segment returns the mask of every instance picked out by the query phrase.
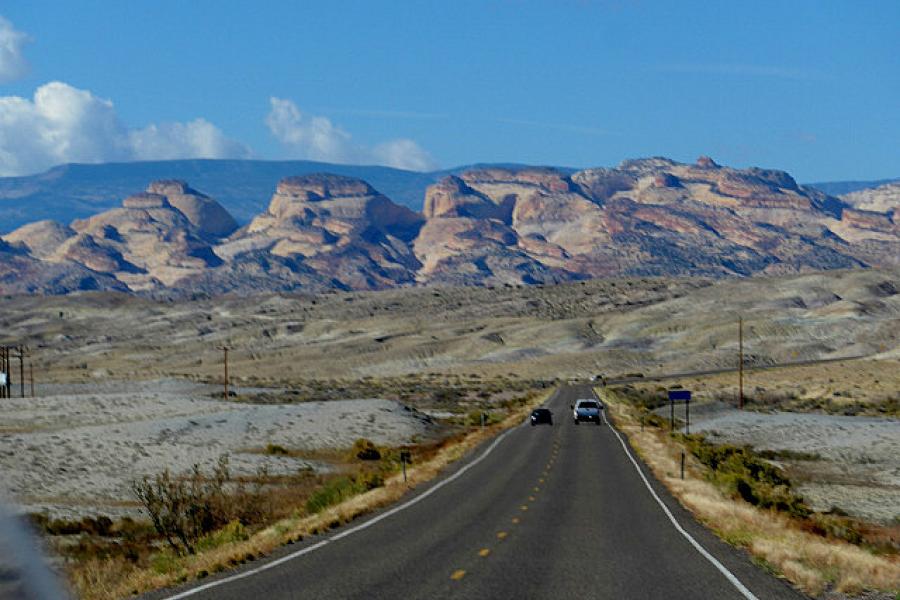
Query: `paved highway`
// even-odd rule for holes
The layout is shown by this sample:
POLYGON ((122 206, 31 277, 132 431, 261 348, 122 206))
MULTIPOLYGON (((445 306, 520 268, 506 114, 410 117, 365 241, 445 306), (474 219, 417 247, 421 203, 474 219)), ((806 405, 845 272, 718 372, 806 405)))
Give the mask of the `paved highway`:
POLYGON ((547 403, 556 418, 553 427, 522 425, 493 442, 487 443, 443 476, 397 506, 321 536, 285 548, 269 558, 196 586, 156 593, 151 598, 241 599, 362 598, 369 599, 425 598, 613 598, 796 599, 804 597, 752 564, 747 556, 726 545, 696 523, 628 453, 611 426, 572 423, 569 406, 575 399, 594 395, 588 386, 567 386, 559 389, 547 403))

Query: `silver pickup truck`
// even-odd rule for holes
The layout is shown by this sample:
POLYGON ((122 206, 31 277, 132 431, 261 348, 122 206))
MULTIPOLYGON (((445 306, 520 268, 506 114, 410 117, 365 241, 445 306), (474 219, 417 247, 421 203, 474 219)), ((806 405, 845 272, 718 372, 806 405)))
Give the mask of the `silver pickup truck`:
POLYGON ((582 421, 592 421, 599 425, 601 424, 601 420, 602 404, 598 401, 594 399, 578 399, 573 407, 573 419, 576 426, 582 421))

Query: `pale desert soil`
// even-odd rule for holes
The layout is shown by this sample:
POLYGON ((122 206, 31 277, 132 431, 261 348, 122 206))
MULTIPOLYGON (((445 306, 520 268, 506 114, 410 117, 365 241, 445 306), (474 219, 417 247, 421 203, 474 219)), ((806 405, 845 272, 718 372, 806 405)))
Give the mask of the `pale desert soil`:
MULTIPOLYGON (((857 517, 878 522, 888 522, 900 517, 900 423, 898 419, 784 412, 761 413, 737 410, 722 403, 709 403, 691 407, 691 433, 708 433, 710 441, 752 445, 758 449, 802 453, 818 456, 813 460, 785 460, 784 464, 797 488, 813 509, 825 511, 837 506, 857 517)), ((680 408, 677 417, 683 416, 680 408)))
POLYGON ((306 468, 322 469, 326 466, 291 457, 271 457, 246 450, 260 449, 271 443, 294 449, 342 448, 351 445, 357 438, 366 437, 378 444, 393 445, 432 435, 437 428, 429 417, 393 401, 374 399, 354 399, 286 405, 253 405, 223 401, 212 397, 221 388, 171 379, 143 382, 105 383, 41 386, 38 398, 4 400, 0 420, 0 485, 13 497, 19 511, 45 512, 55 517, 78 517, 88 514, 137 515, 139 511, 130 492, 131 481, 167 468, 177 473, 189 470, 194 463, 209 470, 222 455, 228 454, 233 474, 254 474, 260 465, 266 464, 272 474, 286 473, 306 468))

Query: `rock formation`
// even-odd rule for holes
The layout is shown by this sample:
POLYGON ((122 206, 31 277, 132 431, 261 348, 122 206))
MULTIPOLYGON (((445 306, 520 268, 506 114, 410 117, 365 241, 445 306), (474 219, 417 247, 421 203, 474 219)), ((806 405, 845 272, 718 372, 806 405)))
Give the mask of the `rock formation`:
POLYGON ((417 284, 476 285, 527 284, 621 275, 696 275, 727 276, 900 264, 899 184, 837 198, 797 184, 786 172, 767 169, 733 169, 702 156, 693 165, 655 157, 623 161, 618 167, 571 172, 549 168, 478 168, 446 177, 426 189, 422 215, 398 205, 360 179, 324 173, 280 180, 266 210, 241 228, 216 201, 177 180, 153 181, 144 192, 123 199, 122 206, 67 225, 42 220, 22 227, 0 239, 0 291, 61 293, 81 289, 122 289, 154 293, 249 293, 262 290, 374 289, 417 284))
POLYGON ((415 271, 420 266, 410 248, 410 243, 417 233, 424 219, 418 214, 394 203, 359 179, 322 174, 287 178, 279 183, 267 211, 215 249, 217 255, 232 264, 254 259, 261 251, 280 258, 298 261, 315 272, 328 275, 335 286, 356 289, 382 288, 415 281, 415 271))

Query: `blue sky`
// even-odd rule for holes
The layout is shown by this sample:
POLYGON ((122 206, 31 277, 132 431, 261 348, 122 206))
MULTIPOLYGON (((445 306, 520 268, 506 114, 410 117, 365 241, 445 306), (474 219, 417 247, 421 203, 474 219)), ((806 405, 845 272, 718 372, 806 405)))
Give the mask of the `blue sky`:
POLYGON ((39 171, 56 162, 211 156, 314 159, 387 164, 423 169, 479 162, 515 162, 583 167, 617 164, 621 159, 658 154, 687 161, 706 153, 725 165, 783 168, 803 181, 900 177, 900 1, 836 2, 821 0, 779 2, 523 1, 471 2, 281 2, 177 1, 133 2, 3 0, 0 13, 0 175, 39 171))

